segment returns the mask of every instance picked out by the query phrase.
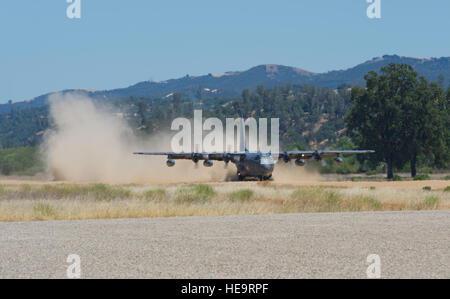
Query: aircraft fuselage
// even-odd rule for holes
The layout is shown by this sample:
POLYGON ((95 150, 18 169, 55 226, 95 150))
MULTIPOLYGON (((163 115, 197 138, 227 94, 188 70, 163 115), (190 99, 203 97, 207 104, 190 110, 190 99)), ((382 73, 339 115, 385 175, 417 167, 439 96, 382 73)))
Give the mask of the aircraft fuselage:
POLYGON ((236 165, 239 179, 243 179, 246 177, 254 177, 262 179, 267 179, 271 178, 274 167, 274 159, 270 154, 266 153, 247 153, 244 157, 239 160, 234 162, 236 165))

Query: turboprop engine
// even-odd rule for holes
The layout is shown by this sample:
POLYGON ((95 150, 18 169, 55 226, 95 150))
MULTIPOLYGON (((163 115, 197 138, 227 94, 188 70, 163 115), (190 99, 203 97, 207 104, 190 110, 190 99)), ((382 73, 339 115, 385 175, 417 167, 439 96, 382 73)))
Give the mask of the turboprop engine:
POLYGON ((207 167, 212 167, 213 165, 213 161, 209 160, 205 160, 203 163, 204 166, 207 167))
POLYGON ((339 164, 343 163, 345 161, 340 157, 338 157, 334 159, 335 162, 339 164))

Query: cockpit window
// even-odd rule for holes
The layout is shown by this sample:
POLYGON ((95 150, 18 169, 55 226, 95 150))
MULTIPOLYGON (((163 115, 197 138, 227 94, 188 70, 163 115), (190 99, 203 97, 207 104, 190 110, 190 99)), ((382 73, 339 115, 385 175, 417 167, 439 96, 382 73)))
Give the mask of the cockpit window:
POLYGON ((262 156, 261 159, 260 163, 263 164, 273 164, 274 162, 272 157, 270 156, 262 156))

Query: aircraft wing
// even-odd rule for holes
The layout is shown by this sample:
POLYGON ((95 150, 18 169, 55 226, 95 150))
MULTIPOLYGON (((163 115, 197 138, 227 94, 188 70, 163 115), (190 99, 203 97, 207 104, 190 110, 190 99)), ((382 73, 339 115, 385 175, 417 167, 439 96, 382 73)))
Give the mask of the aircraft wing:
POLYGON ((174 159, 174 160, 178 159, 195 160, 209 160, 224 161, 228 161, 233 160, 246 154, 245 152, 185 152, 187 153, 181 152, 136 152, 132 154, 139 155, 146 155, 165 156, 169 159, 174 159))
POLYGON ((271 153, 279 156, 279 159, 306 159, 313 158, 318 159, 330 157, 339 157, 340 155, 355 154, 367 154, 376 152, 371 150, 324 150, 322 151, 288 151, 276 153, 271 153))

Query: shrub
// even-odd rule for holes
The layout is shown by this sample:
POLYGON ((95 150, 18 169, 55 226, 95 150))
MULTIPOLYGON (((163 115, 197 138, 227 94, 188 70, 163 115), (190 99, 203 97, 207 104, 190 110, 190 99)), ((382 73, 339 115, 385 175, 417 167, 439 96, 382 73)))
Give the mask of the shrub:
POLYGON ((213 197, 217 194, 216 193, 212 187, 207 185, 199 184, 201 185, 196 185, 179 189, 178 192, 176 199, 176 202, 181 203, 204 202, 208 201, 213 197))
POLYGON ((246 189, 242 189, 244 190, 240 190, 232 192, 229 195, 230 200, 235 201, 247 201, 253 197, 254 193, 252 190, 246 189))
POLYGON ((162 189, 158 189, 154 190, 148 190, 143 193, 143 195, 144 199, 151 200, 161 200, 165 198, 166 198, 167 194, 166 190, 162 189))
POLYGON ((123 188, 116 186, 111 186, 103 184, 95 184, 88 187, 88 195, 93 195, 96 199, 101 200, 110 200, 118 198, 127 198, 131 197, 131 191, 123 189, 123 188))
POLYGON ((435 171, 430 167, 424 166, 426 167, 423 167, 421 168, 421 172, 428 173, 432 173, 435 171))
POLYGON ((356 182, 359 181, 364 181, 365 178, 360 176, 354 176, 356 177, 352 177, 351 180, 352 181, 356 182))
POLYGON ((25 174, 32 175, 40 171, 44 170, 43 164, 40 160, 39 155, 39 147, 28 147, 20 147, 14 148, 0 149, 0 172, 5 175, 16 174, 25 174))
POLYGON ((413 179, 414 181, 423 180, 429 180, 430 178, 428 174, 418 174, 420 175, 416 175, 413 179))
POLYGON ((398 175, 394 175, 393 180, 394 181, 402 181, 402 178, 398 175))
POLYGON ((377 171, 375 170, 368 170, 366 173, 366 175, 376 175, 377 173, 377 171))
POLYGON ((129 198, 132 196, 132 192, 123 188, 119 186, 113 186, 104 184, 80 185, 66 185, 62 184, 60 185, 46 185, 35 191, 28 191, 35 194, 36 196, 60 198, 69 197, 83 196, 90 197, 97 200, 111 200, 121 198, 129 198))
POLYGON ((208 185, 201 184, 193 186, 193 189, 200 197, 209 198, 213 197, 216 193, 212 187, 208 185))
POLYGON ((443 191, 446 192, 450 192, 450 186, 447 186, 446 189, 445 187, 443 191))
POLYGON ((431 191, 432 187, 431 189, 431 186, 424 186, 422 189, 426 191, 431 191))
POLYGON ((4 195, 9 194, 9 191, 2 185, 0 185, 0 195, 4 195))
POLYGON ((438 198, 434 196, 427 196, 424 200, 424 206, 427 208, 437 208, 437 207, 439 204, 439 198, 438 198))
POLYGON ((34 213, 35 212, 37 214, 39 219, 53 217, 57 214, 56 213, 54 209, 53 209, 51 205, 44 203, 39 203, 33 206, 34 213))
POLYGON ((376 210, 380 210, 382 206, 381 202, 380 202, 374 198, 366 196, 356 196, 358 197, 353 197, 344 199, 342 203, 342 210, 347 211, 358 211, 369 210, 371 211, 376 210))

